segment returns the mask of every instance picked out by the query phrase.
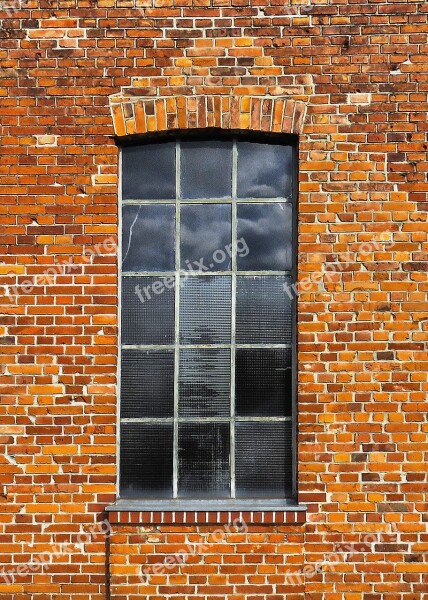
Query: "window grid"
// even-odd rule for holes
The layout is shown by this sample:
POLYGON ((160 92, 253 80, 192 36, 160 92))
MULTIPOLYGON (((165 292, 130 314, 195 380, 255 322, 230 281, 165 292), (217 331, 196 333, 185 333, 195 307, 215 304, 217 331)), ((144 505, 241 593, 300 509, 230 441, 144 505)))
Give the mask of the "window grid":
MULTIPOLYGON (((253 349, 262 348, 270 349, 281 348, 293 348, 293 344, 263 343, 236 344, 236 328, 237 266, 237 208, 239 204, 292 204, 292 198, 283 197, 265 198, 237 197, 237 138, 232 139, 232 197, 220 198, 181 198, 181 154, 180 140, 178 137, 175 143, 176 199, 130 199, 122 200, 122 205, 141 205, 166 204, 175 206, 175 271, 129 271, 120 275, 124 278, 139 276, 175 277, 175 341, 174 345, 162 344, 120 344, 123 349, 160 350, 174 350, 174 417, 152 417, 120 418, 120 423, 168 423, 173 425, 173 499, 178 498, 178 423, 228 423, 230 427, 230 498, 235 499, 235 422, 272 423, 295 421, 293 416, 235 416, 235 375, 236 349, 243 348, 253 349), (179 417, 179 379, 180 349, 231 349, 230 395, 230 417, 179 417), (232 285, 231 312, 231 344, 204 344, 180 343, 180 282, 182 276, 191 277, 201 277, 224 276, 231 277, 232 285), (232 210, 231 223, 232 265, 229 271, 189 271, 181 268, 181 205, 202 204, 230 204, 232 210)), ((239 276, 293 276, 293 269, 279 271, 265 270, 239 271, 239 276)))

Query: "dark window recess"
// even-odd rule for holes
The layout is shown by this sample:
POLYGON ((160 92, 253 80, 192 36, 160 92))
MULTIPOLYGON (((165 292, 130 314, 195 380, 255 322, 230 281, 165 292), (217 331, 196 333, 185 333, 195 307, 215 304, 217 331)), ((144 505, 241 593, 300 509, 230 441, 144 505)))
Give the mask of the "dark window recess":
POLYGON ((176 187, 175 160, 176 158, 175 143, 170 142, 126 147, 122 149, 122 196, 123 200, 132 199, 175 199, 176 187))
POLYGON ((122 150, 121 347, 120 493, 122 498, 191 500, 264 499, 279 501, 292 498, 294 492, 292 447, 294 410, 294 324, 295 223, 293 147, 263 138, 252 141, 238 137, 234 139, 185 139, 127 147, 122 150))
POLYGON ((180 340, 182 344, 226 344, 231 342, 231 311, 232 281, 230 276, 190 276, 182 278, 180 294, 180 340))
POLYGON ((167 423, 163 424, 155 423, 131 423, 123 422, 121 426, 120 451, 121 477, 121 493, 124 497, 133 498, 139 497, 144 498, 164 498, 171 497, 173 489, 173 425, 167 423))
POLYGON ((292 399, 291 395, 292 383, 291 379, 292 373, 292 363, 291 350, 287 348, 280 349, 262 348, 238 348, 236 352, 236 416, 292 416, 292 399))
POLYGON ((232 189, 232 141, 210 140, 208 141, 182 141, 180 149, 181 159, 181 170, 180 174, 181 186, 181 198, 186 199, 221 198, 231 197, 232 189))
POLYGON ((231 368, 230 349, 180 349, 179 374, 179 417, 230 417, 230 380, 231 368))
POLYGON ((179 423, 178 428, 178 497, 201 498, 230 498, 230 436, 228 423, 179 423))
POLYGON ((269 344, 286 343, 290 344, 292 340, 292 302, 285 289, 291 286, 291 278, 284 276, 237 276, 236 322, 236 339, 238 343, 247 344, 256 343, 269 344))
POLYGON ((291 494, 292 484, 292 453, 291 422, 258 423, 254 422, 236 422, 236 450, 235 454, 236 474, 236 497, 241 498, 271 498, 284 497, 291 494))
POLYGON ((170 344, 174 343, 174 316, 175 296, 173 278, 143 277, 123 277, 122 286, 122 296, 121 343, 127 345, 143 345, 170 344), (156 294, 155 290, 163 290, 156 294))
POLYGON ((123 349, 121 355, 121 418, 158 417, 173 417, 174 411, 174 350, 150 350, 123 349))

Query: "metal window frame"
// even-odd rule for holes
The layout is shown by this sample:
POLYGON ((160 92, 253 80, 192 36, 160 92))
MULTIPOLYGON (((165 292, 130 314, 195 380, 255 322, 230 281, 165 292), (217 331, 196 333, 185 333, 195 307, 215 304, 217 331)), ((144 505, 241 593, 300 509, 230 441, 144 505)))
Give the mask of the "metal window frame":
MULTIPOLYGON (((175 509, 179 506, 188 507, 212 504, 227 507, 268 505, 278 509, 283 506, 296 508, 297 498, 297 344, 297 299, 295 294, 291 301, 292 344, 235 344, 236 302, 236 250, 232 257, 232 269, 228 271, 190 272, 180 268, 180 204, 230 204, 232 211, 232 247, 236 249, 237 227, 237 204, 266 203, 292 203, 292 268, 287 271, 239 271, 239 276, 248 275, 261 276, 290 275, 293 284, 297 281, 298 213, 298 149, 297 136, 273 136, 266 134, 242 135, 238 131, 232 134, 216 131, 212 135, 184 132, 167 136, 167 141, 176 141, 176 199, 122 199, 123 157, 122 147, 119 148, 118 270, 118 354, 117 379, 119 400, 117 423, 117 485, 119 492, 119 503, 128 502, 126 498, 120 500, 120 424, 132 422, 157 423, 174 423, 173 462, 173 498, 160 500, 159 509, 167 510, 169 505, 175 509), (232 277, 232 331, 231 344, 180 344, 179 333, 180 285, 175 284, 175 345, 123 345, 121 338, 121 298, 123 277, 141 276, 178 277, 183 276, 202 276, 227 275, 232 277), (292 422, 292 495, 281 498, 264 499, 257 497, 250 499, 235 499, 235 468, 234 461, 235 439, 235 424, 237 422, 292 422), (178 422, 226 422, 230 424, 230 453, 231 497, 194 500, 177 497, 178 489, 178 422), (237 417, 234 413, 235 387, 235 353, 237 348, 290 348, 292 353, 292 417, 237 417), (173 349, 175 353, 174 378, 174 416, 170 418, 121 418, 120 412, 121 366, 121 349, 173 349), (231 350, 231 372, 230 391, 231 413, 229 417, 178 417, 179 366, 179 352, 181 348, 227 348, 231 350), (175 271, 143 271, 122 273, 122 207, 126 205, 141 205, 154 203, 175 205, 175 271), (232 194, 231 198, 182 199, 180 188, 180 143, 182 139, 202 139, 228 139, 233 142, 232 167, 232 194), (262 141, 292 147, 292 192, 290 198, 237 198, 237 140, 262 141)), ((154 499, 145 497, 137 501, 143 507, 153 505, 154 499)), ((165 135, 150 139, 149 143, 165 141, 165 135)), ((134 498, 130 503, 135 504, 134 498)))

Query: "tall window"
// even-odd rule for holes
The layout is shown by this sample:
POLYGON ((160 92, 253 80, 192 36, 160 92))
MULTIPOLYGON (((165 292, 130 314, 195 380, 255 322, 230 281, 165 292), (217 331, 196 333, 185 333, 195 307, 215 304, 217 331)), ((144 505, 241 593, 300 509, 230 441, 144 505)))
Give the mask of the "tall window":
POLYGON ((294 340, 292 287, 295 266, 294 237, 293 171, 294 153, 292 145, 264 140, 250 141, 239 137, 232 139, 177 139, 122 148, 122 212, 120 474, 120 498, 163 499, 289 499, 293 494, 293 390, 294 340))

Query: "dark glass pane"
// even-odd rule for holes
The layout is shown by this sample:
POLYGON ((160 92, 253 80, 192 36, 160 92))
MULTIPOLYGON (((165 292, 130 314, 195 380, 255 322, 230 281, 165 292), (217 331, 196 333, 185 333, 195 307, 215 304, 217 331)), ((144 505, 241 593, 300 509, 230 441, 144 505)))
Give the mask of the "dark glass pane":
POLYGON ((231 278, 227 276, 190 276, 182 279, 182 285, 180 295, 180 333, 181 343, 201 344, 230 343, 231 335, 231 278))
POLYGON ((152 351, 147 351, 132 349, 123 349, 121 356, 121 418, 153 417, 172 417, 174 412, 174 351, 170 350, 152 351))
POLYGON ((178 430, 178 497, 201 498, 217 498, 230 497, 230 446, 229 423, 179 423, 178 430))
POLYGON ((230 416, 230 349, 187 349, 180 351, 179 384, 179 416, 196 416, 203 417, 230 416))
POLYGON ((237 230, 238 243, 237 247, 239 251, 239 241, 247 247, 249 251, 237 252, 237 266, 239 270, 256 270, 260 271, 267 270, 288 270, 292 268, 292 209, 291 204, 279 203, 263 204, 241 204, 237 206, 238 225, 237 230))
POLYGON ((237 141, 238 155, 237 194, 239 198, 258 198, 287 197, 291 196, 292 168, 292 148, 288 146, 254 142, 243 142, 237 141))
POLYGON ((174 317, 175 295, 174 284, 175 280, 173 276, 160 278, 156 277, 122 277, 122 305, 121 314, 122 330, 122 344, 170 344, 174 342, 174 317))
POLYGON ((175 269, 175 254, 174 250, 175 230, 175 205, 154 204, 150 205, 123 205, 122 248, 122 271, 171 271, 175 269))
POLYGON ((231 206, 226 204, 208 204, 198 205, 181 205, 181 268, 188 271, 230 270, 231 266, 231 206))
POLYGON ((292 429, 291 422, 237 422, 235 432, 235 458, 236 498, 280 498, 290 495, 292 490, 292 429))
POLYGON ((231 196, 232 180, 232 141, 213 140, 205 141, 181 141, 181 198, 222 198, 231 196))
POLYGON ((292 403, 291 349, 276 349, 265 348, 255 349, 238 349, 236 351, 236 393, 235 398, 236 414, 240 416, 290 416, 292 403))
POLYGON ((168 142, 126 147, 122 148, 122 199, 170 199, 175 198, 175 142, 168 142))
POLYGON ((239 276, 237 280, 236 336, 237 343, 291 343, 292 339, 291 300, 285 289, 291 290, 291 278, 284 276, 239 276))
POLYGON ((121 429, 120 450, 121 490, 120 494, 122 498, 163 498, 172 496, 173 452, 173 424, 147 423, 121 423, 121 429))

